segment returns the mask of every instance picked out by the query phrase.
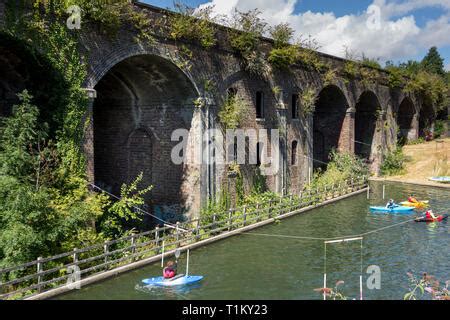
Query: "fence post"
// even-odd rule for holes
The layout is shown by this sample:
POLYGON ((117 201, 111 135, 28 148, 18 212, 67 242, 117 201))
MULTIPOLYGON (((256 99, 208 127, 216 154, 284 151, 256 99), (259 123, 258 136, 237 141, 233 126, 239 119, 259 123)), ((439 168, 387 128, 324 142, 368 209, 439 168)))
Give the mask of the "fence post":
POLYGON ((161 251, 160 246, 159 226, 156 226, 155 231, 155 244, 157 249, 158 247, 157 251, 158 255, 161 251))
POLYGON ((132 261, 136 260, 135 259, 136 247, 136 235, 134 234, 132 234, 131 241, 131 247, 132 261))
POLYGON ((229 209, 228 220, 228 231, 231 231, 232 227, 232 219, 233 209, 229 209))
POLYGON ((179 236, 179 224, 181 223, 177 222, 176 225, 176 247, 178 248, 180 247, 179 236))
MULTIPOLYGON (((42 258, 43 257, 38 257, 37 260, 37 272, 38 274, 42 272, 43 270, 43 263, 41 262, 42 258)), ((38 277, 38 292, 41 293, 42 291, 41 283, 43 282, 43 278, 40 274, 38 277)))
POLYGON ((256 221, 259 222, 260 220, 260 203, 257 203, 256 206, 256 213, 257 217, 256 221))
POLYGON ((244 228, 246 226, 247 214, 247 206, 244 206, 243 209, 243 224, 244 228))
POLYGON ((354 180, 352 177, 351 182, 351 192, 355 191, 354 190, 354 180))
POLYGON ((272 216, 272 208, 273 200, 269 200, 268 216, 269 220, 272 216))
POLYGON ((213 216, 213 221, 212 230, 215 230, 216 229, 216 225, 218 224, 216 224, 217 216, 216 218, 216 213, 214 213, 213 216))
POLYGON ((196 229, 195 233, 196 233, 195 241, 199 241, 200 239, 200 227, 201 223, 200 220, 201 222, 200 217, 197 221, 196 229))
POLYGON ((104 252, 105 256, 104 260, 105 266, 105 270, 108 270, 109 268, 108 264, 109 256, 108 257, 109 250, 109 246, 108 242, 105 242, 104 245, 104 252))

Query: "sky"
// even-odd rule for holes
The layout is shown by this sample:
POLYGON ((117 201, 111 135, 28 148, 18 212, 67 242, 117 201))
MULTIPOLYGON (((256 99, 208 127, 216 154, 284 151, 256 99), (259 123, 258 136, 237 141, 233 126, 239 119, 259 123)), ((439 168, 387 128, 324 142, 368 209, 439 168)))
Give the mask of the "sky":
MULTIPOLYGON (((358 56, 364 55, 374 59, 378 59, 382 64, 387 60, 391 60, 397 63, 409 60, 421 60, 431 46, 436 46, 444 59, 446 69, 450 71, 450 0, 298 0, 186 0, 182 2, 192 7, 214 6, 214 13, 220 15, 230 15, 236 8, 242 11, 258 8, 267 22, 271 25, 288 22, 296 32, 296 37, 313 37, 319 43, 320 51, 336 56, 345 57, 346 48, 354 54, 358 56)), ((167 8, 173 7, 173 0, 145 0, 141 1, 160 7, 167 8)))

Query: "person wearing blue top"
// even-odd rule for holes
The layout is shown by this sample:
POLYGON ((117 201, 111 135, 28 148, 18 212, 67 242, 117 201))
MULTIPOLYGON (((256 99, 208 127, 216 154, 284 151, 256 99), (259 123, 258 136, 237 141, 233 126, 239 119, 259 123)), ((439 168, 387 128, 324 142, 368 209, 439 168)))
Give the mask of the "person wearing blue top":
POLYGON ((390 199, 386 206, 387 207, 385 208, 392 209, 398 206, 399 205, 396 205, 393 199, 390 199))

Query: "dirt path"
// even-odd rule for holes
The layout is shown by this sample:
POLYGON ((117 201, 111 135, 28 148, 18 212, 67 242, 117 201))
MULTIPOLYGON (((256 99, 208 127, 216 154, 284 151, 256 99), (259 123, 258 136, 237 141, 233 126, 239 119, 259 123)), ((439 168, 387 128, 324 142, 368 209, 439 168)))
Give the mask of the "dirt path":
POLYGON ((405 146, 403 150, 408 159, 406 166, 406 174, 399 176, 393 176, 380 178, 376 178, 373 180, 381 180, 401 182, 450 188, 450 184, 443 184, 430 181, 428 178, 434 176, 450 176, 450 138, 439 139, 438 140, 417 145, 413 145, 405 146))

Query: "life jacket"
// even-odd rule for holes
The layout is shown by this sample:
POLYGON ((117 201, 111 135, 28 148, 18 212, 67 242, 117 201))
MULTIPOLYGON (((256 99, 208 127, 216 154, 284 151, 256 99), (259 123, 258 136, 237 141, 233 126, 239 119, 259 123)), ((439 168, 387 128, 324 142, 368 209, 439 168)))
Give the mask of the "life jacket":
POLYGON ((414 198, 414 197, 410 197, 409 196, 408 201, 412 203, 417 203, 418 202, 417 199, 414 198))
POLYGON ((174 277, 175 277, 176 274, 174 270, 170 268, 166 267, 163 271, 163 277, 166 279, 170 279, 174 277))

